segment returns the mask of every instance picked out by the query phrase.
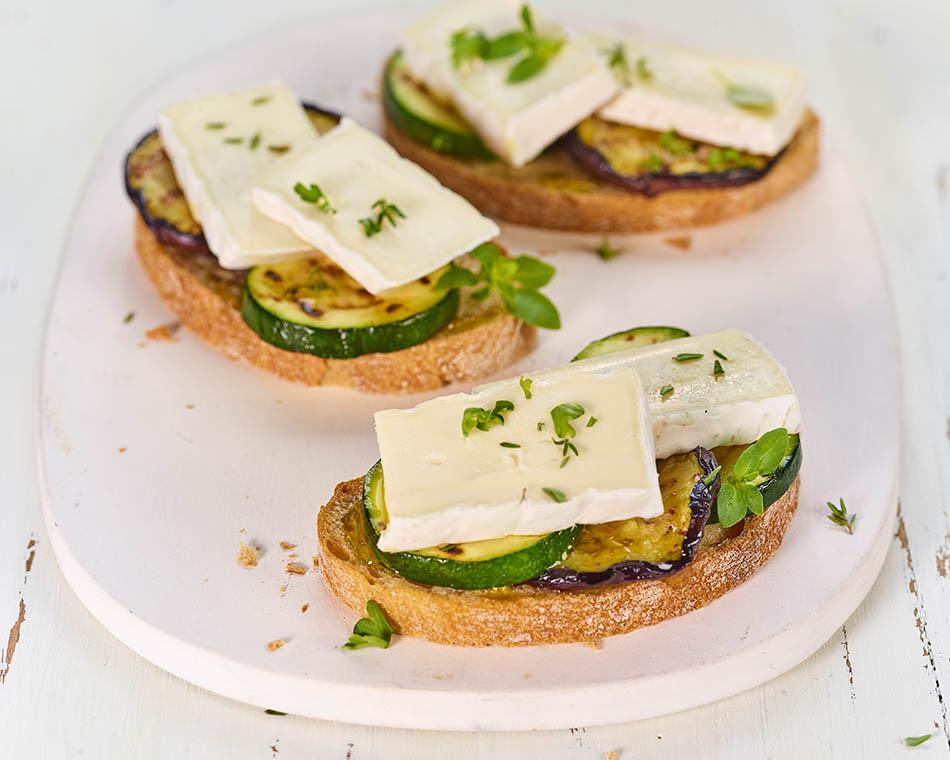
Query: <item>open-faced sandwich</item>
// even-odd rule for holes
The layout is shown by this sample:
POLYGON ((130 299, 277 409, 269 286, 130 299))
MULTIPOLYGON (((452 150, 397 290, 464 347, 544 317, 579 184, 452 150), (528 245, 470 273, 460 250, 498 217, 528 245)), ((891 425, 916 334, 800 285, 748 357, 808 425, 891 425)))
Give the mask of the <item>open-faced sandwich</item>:
POLYGON ((681 49, 638 37, 572 36, 559 26, 535 16, 521 0, 459 0, 432 13, 405 31, 384 72, 384 103, 387 137, 400 151, 494 218, 553 229, 599 232, 635 232, 711 224, 752 210, 788 192, 815 171, 819 133, 817 116, 805 106, 803 79, 795 68, 681 49))
POLYGON ((158 130, 146 134, 128 155, 125 168, 126 187, 139 212, 135 232, 139 260, 165 303, 188 328, 224 353, 289 379, 312 385, 341 385, 374 392, 414 392, 481 378, 522 356, 532 345, 536 326, 558 328, 558 311, 539 290, 553 277, 554 268, 528 256, 511 258, 491 241, 498 233, 497 225, 422 169, 398 155, 387 142, 350 120, 301 103, 286 85, 275 83, 170 105, 161 113, 158 130))
POLYGON ((759 343, 735 330, 694 337, 674 327, 633 328, 591 344, 571 364, 425 402, 411 409, 380 411, 375 417, 381 460, 361 478, 341 483, 317 519, 325 580, 334 594, 354 611, 368 608, 374 621, 359 623, 350 647, 383 646, 389 640, 367 629, 374 626, 443 643, 470 646, 587 642, 651 625, 701 607, 746 581, 778 548, 797 506, 801 457, 799 403, 783 368, 759 343))

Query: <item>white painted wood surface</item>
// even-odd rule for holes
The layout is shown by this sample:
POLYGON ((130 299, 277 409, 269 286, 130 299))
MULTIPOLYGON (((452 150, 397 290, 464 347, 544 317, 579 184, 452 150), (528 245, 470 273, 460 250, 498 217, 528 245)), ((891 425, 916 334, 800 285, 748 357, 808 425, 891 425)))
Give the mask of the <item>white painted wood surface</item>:
MULTIPOLYGON (((0 66, 5 87, 0 106, 0 403, 5 428, 0 438, 0 484, 4 485, 0 544, 0 757, 31 757, 386 758, 499 757, 596 758, 621 749, 619 757, 893 757, 914 751, 928 757, 950 757, 945 701, 950 684, 950 524, 948 418, 950 411, 950 83, 950 6, 943 2, 805 2, 779 5, 732 0, 699 6, 684 0, 636 6, 652 27, 726 49, 732 47, 800 62, 808 74, 813 101, 841 141, 838 145, 866 192, 867 204, 890 264, 902 340, 905 414, 901 525, 876 588, 846 626, 806 663, 771 683, 721 703, 657 720, 604 728, 533 734, 441 734, 365 728, 275 716, 204 693, 150 666, 105 633, 71 594, 50 555, 39 512, 32 444, 35 374, 43 317, 71 207, 98 146, 115 121, 153 81, 214 49, 325 9, 331 2, 285 0, 281 3, 112 0, 96 4, 4 0, 0 5, 0 66), (904 749, 901 737, 932 731, 939 734, 917 750, 904 749)), ((847 431, 841 431, 842 461, 848 463, 847 431)), ((829 391, 834 390, 835 368, 829 367, 829 391)), ((833 213, 815 223, 834 224, 833 213)))

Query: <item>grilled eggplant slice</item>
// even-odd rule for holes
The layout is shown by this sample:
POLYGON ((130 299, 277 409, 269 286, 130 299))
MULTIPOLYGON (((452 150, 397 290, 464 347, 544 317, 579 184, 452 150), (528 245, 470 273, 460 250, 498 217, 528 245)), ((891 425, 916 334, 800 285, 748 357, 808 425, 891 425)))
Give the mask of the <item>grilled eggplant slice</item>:
POLYGON ((676 189, 725 187, 745 184, 757 180, 767 173, 776 159, 694 141, 681 137, 672 131, 658 132, 590 117, 579 124, 564 140, 575 161, 586 171, 596 177, 629 190, 649 196, 676 189))
POLYGON ((657 462, 664 507, 663 515, 649 519, 637 518, 598 525, 583 526, 572 549, 561 563, 543 573, 531 583, 537 587, 565 590, 579 590, 641 580, 664 578, 676 573, 690 562, 702 539, 705 526, 719 490, 718 475, 707 485, 706 478, 718 466, 715 457, 702 447, 691 452, 673 456, 657 462))
MULTIPOLYGON (((178 182, 157 130, 153 130, 144 136, 126 156, 125 165, 125 185, 127 193, 146 223, 163 243, 194 251, 209 251, 200 225, 193 216, 178 182)), ((303 103, 306 113, 317 130, 321 135, 339 122, 340 115, 311 104, 303 103)))

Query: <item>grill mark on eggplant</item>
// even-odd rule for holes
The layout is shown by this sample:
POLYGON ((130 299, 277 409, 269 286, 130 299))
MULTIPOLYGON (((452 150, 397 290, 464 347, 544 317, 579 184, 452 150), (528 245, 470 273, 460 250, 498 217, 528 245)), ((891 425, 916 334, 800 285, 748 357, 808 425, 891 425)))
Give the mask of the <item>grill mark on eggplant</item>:
MULTIPOLYGON (((719 480, 707 486, 700 477, 694 484, 690 494, 691 519, 683 543, 681 557, 670 562, 654 563, 641 560, 627 560, 617 563, 602 571, 581 571, 564 567, 555 567, 545 571, 542 575, 526 584, 534 587, 569 591, 600 587, 641 580, 652 580, 666 578, 678 572, 691 562, 702 539, 704 529, 719 490, 719 480)), ((718 466, 714 454, 699 446, 695 452, 704 476, 712 472, 718 466)))
POLYGON ((689 172, 677 175, 667 172, 647 173, 628 175, 618 173, 601 152, 585 144, 574 129, 564 137, 564 144, 575 162, 585 171, 593 176, 604 180, 629 191, 640 193, 650 198, 664 192, 685 189, 709 189, 731 187, 750 183, 764 177, 784 154, 784 149, 775 156, 761 169, 754 169, 746 167, 733 169, 723 172, 689 172))

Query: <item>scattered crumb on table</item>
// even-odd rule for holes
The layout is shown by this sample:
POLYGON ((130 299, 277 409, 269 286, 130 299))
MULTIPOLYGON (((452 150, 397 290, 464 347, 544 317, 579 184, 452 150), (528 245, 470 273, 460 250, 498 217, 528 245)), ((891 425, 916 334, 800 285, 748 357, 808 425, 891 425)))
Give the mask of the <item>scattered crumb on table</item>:
POLYGON ((291 574, 298 575, 305 575, 308 571, 307 566, 297 562, 289 562, 286 566, 286 571, 291 574))
POLYGON ((239 553, 238 562, 242 567, 249 568, 256 567, 258 563, 258 550, 257 548, 245 543, 241 543, 239 553))
POLYGON ((312 558, 312 564, 314 568, 320 567, 319 566, 319 556, 317 555, 313 555, 312 558))
POLYGON ((301 613, 306 613, 310 607, 309 603, 306 603, 302 605, 301 609, 301 613))
POLYGON ((118 453, 122 454, 126 452, 128 448, 123 446, 118 448, 118 453))
POLYGON ((277 639, 267 643, 266 647, 269 652, 273 652, 278 650, 285 645, 285 641, 282 639, 277 639))
POLYGON ((589 648, 595 650, 600 650, 603 648, 603 644, 602 640, 598 639, 596 640, 592 640, 587 642, 586 641, 584 645, 589 648))
POLYGON ((176 321, 169 323, 150 329, 145 332, 145 336, 150 340, 154 341, 175 342, 174 336, 181 327, 181 323, 176 321))
POLYGON ((672 247, 685 251, 691 249, 692 245, 692 240, 691 236, 679 236, 673 237, 664 238, 663 242, 672 247))
POLYGON ((279 545, 280 545, 281 549, 285 551, 289 551, 296 548, 297 544, 292 543, 285 541, 281 541, 279 545))

